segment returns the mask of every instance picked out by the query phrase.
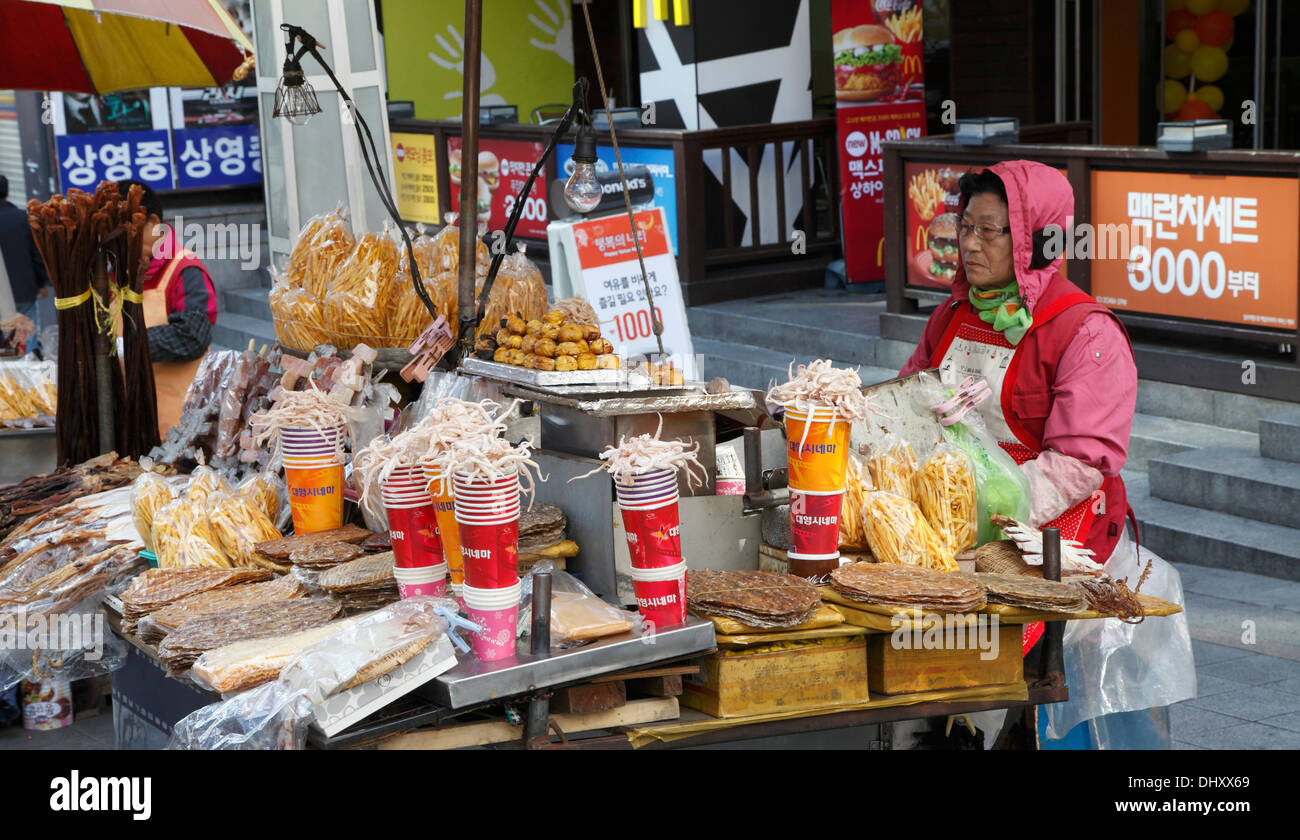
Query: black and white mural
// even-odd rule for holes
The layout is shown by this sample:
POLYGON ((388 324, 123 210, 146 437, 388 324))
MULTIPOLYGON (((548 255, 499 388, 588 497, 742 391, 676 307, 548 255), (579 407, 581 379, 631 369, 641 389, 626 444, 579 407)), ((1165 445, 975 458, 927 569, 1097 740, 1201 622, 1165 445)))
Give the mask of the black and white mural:
MULTIPOLYGON (((646 28, 637 30, 642 101, 655 103, 656 127, 699 130, 742 125, 803 121, 812 118, 809 0, 707 0, 693 3, 690 26, 674 26, 671 21, 650 20, 646 28)), ((775 152, 769 145, 762 154, 757 180, 760 206, 757 239, 750 223, 749 162, 744 150, 731 150, 731 195, 722 196, 722 149, 705 152, 706 182, 702 187, 708 213, 722 214, 725 205, 732 214, 737 241, 731 243, 709 242, 710 246, 765 244, 789 240, 792 231, 777 232, 775 152)), ((782 149, 786 227, 794 227, 802 205, 802 184, 798 166, 805 162, 791 142, 782 149)))

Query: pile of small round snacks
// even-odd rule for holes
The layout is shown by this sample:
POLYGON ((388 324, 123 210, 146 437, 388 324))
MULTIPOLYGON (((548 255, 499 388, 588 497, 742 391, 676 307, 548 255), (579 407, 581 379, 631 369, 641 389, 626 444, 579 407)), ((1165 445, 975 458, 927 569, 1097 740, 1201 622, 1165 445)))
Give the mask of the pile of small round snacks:
POLYGON ((614 354, 611 342, 601 336, 599 327, 589 324, 577 324, 568 322, 564 313, 558 310, 551 310, 540 320, 524 320, 517 312, 500 320, 500 329, 492 336, 482 336, 475 345, 475 354, 481 359, 544 371, 617 370, 620 366, 619 358, 614 354))

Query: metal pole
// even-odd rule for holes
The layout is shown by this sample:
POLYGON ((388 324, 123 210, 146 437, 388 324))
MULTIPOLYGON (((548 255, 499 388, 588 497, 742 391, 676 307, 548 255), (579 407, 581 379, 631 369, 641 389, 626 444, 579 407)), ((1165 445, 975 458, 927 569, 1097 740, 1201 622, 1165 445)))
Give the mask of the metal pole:
MULTIPOLYGON (((1064 623, 1060 621, 1050 621, 1045 624, 1040 676, 1042 680, 1050 684, 1064 681, 1063 646, 1064 623)), ((1043 552, 1043 576, 1045 580, 1061 581, 1061 548, 1059 528, 1045 526, 1042 530, 1043 552)))
MULTIPOLYGON (((535 573, 533 577, 532 594, 532 613, 530 633, 530 654, 539 657, 548 657, 550 648, 550 621, 552 586, 552 577, 550 573, 535 573)), ((545 746, 550 740, 549 692, 542 692, 530 699, 525 727, 524 738, 525 749, 534 749, 545 746)))
POLYGON ((473 343, 473 336, 470 326, 474 320, 477 243, 478 238, 477 203, 481 45, 482 0, 466 0, 465 13, 463 58, 462 167, 460 198, 460 235, 458 291, 458 335, 467 353, 473 343))
MULTIPOLYGON (((114 450, 115 442, 111 369, 110 365, 116 363, 115 353, 116 347, 113 338, 101 329, 97 319, 94 345, 94 370, 96 390, 96 416, 99 454, 103 454, 114 450)), ((97 257, 92 274, 92 289, 100 301, 109 300, 109 286, 106 260, 101 252, 97 257)))

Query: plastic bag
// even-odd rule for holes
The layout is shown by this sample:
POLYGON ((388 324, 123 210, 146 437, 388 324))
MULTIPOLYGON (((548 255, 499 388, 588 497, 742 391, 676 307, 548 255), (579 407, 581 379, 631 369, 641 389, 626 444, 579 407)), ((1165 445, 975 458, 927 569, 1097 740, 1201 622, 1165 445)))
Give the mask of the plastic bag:
MULTIPOLYGON (((433 256, 435 273, 445 272, 457 277, 459 272, 460 227, 451 220, 451 214, 448 214, 448 222, 433 238, 433 256)), ((480 279, 486 276, 490 266, 491 258, 487 247, 480 237, 476 243, 476 277, 480 279)))
POLYGON ((867 495, 874 489, 865 464, 859 456, 850 451, 847 463, 846 474, 846 488, 841 509, 839 542, 841 546, 852 549, 867 550, 867 526, 864 509, 867 495))
POLYGON ((152 525, 156 512, 173 501, 172 487, 162 476, 151 472, 145 472, 138 476, 133 483, 130 501, 133 519, 138 533, 146 548, 151 552, 155 551, 152 533, 152 525))
POLYGON ((288 508, 288 495, 287 486, 277 472, 264 471, 247 476, 236 488, 234 494, 249 501, 265 514, 270 521, 278 526, 281 512, 288 508))
POLYGON ((334 275, 353 250, 355 241, 346 217, 346 212, 340 203, 333 212, 312 217, 302 228, 291 252, 284 274, 287 284, 291 287, 305 290, 308 294, 318 298, 324 295, 334 275))
POLYGON ((357 244, 355 250, 334 276, 324 300, 325 323, 333 344, 340 350, 350 350, 360 342, 376 348, 388 347, 388 312, 399 261, 399 251, 386 223, 383 234, 367 233, 357 244))
MULTIPOLYGON (((516 313, 525 321, 540 319, 547 313, 547 297, 542 275, 537 265, 526 257, 524 244, 520 243, 517 252, 504 258, 497 274, 477 335, 492 335, 499 329, 501 319, 512 313, 516 313)), ((476 306, 482 296, 486 276, 476 282, 476 306)))
POLYGON ((868 493, 862 514, 866 525, 867 542, 877 562, 916 566, 947 571, 957 571, 958 567, 952 552, 932 527, 916 504, 909 499, 890 492, 877 490, 868 493))
MULTIPOLYGON (((304 745, 307 729, 313 719, 315 706, 340 690, 381 676, 418 648, 422 650, 445 634, 457 607, 448 599, 420 597, 407 599, 358 618, 340 622, 338 631, 297 653, 279 668, 279 676, 271 682, 194 711, 175 725, 168 749, 300 749, 304 745)), ((229 658, 231 645, 204 654, 199 660, 229 658)), ((253 660, 251 667, 275 668, 278 662, 269 660, 263 664, 253 660)), ((250 648, 250 643, 235 643, 250 648)))
MULTIPOLYGON (((1166 617, 1150 617, 1139 624, 1127 624, 1119 619, 1067 621, 1063 644, 1066 678, 1071 693, 1068 702, 1044 705, 1048 718, 1047 738, 1061 740, 1079 723, 1107 715, 1170 705, 1197 696, 1196 675, 1186 612, 1166 617)), ((1104 568, 1107 575, 1135 586, 1148 560, 1152 561, 1152 573, 1142 587, 1141 592, 1184 606, 1181 578, 1175 567, 1144 547, 1138 551, 1128 526, 1104 568)), ((1100 748, 1123 747, 1123 743, 1099 743, 1100 748)), ((1096 731, 1104 740, 1107 728, 1101 725, 1096 731)))
POLYGON ((917 469, 917 461, 911 445, 897 434, 888 434, 872 446, 865 462, 873 487, 879 491, 889 492, 908 500, 912 499, 912 481, 917 469))
POLYGON ((217 492, 228 494, 231 492, 228 483, 212 468, 205 465, 200 465, 193 470, 184 492, 184 497, 194 504, 201 506, 206 503, 208 496, 217 492))
POLYGON ((331 338, 325 326, 324 311, 319 299, 305 289, 292 287, 287 284, 276 283, 270 292, 269 299, 278 341, 286 347, 302 352, 310 352, 318 345, 330 343, 331 338))
POLYGON ((182 498, 173 501, 158 509, 154 514, 151 525, 151 539, 158 562, 158 568, 173 568, 178 566, 179 553, 184 533, 188 531, 193 515, 189 502, 182 498))
POLYGON ((233 566, 258 566, 255 560, 257 543, 277 539, 283 536, 254 499, 238 494, 215 493, 208 497, 205 514, 209 529, 216 540, 216 545, 233 566))
POLYGON ((520 636, 528 633, 531 626, 533 581, 536 573, 550 572, 552 577, 551 613, 550 620, 551 646, 554 650, 580 646, 596 639, 629 631, 638 623, 640 616, 613 606, 598 597, 579 580, 556 567, 551 560, 542 560, 535 564, 521 581, 522 589, 518 628, 520 636))
POLYGON ((943 443, 936 446, 929 457, 921 465, 913 478, 913 497, 924 515, 951 553, 955 554, 975 546, 978 534, 977 509, 977 486, 970 460, 962 451, 943 443))

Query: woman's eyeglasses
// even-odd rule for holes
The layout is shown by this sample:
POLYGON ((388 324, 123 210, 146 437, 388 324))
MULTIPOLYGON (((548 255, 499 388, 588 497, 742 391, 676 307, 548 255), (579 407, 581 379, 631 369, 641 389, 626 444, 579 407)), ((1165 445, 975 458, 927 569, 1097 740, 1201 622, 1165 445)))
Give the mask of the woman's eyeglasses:
POLYGON ((970 223, 963 220, 958 224, 958 231, 960 239, 964 239, 977 231, 982 240, 991 241, 1004 233, 1009 233, 1010 226, 1000 226, 989 223, 970 223))

